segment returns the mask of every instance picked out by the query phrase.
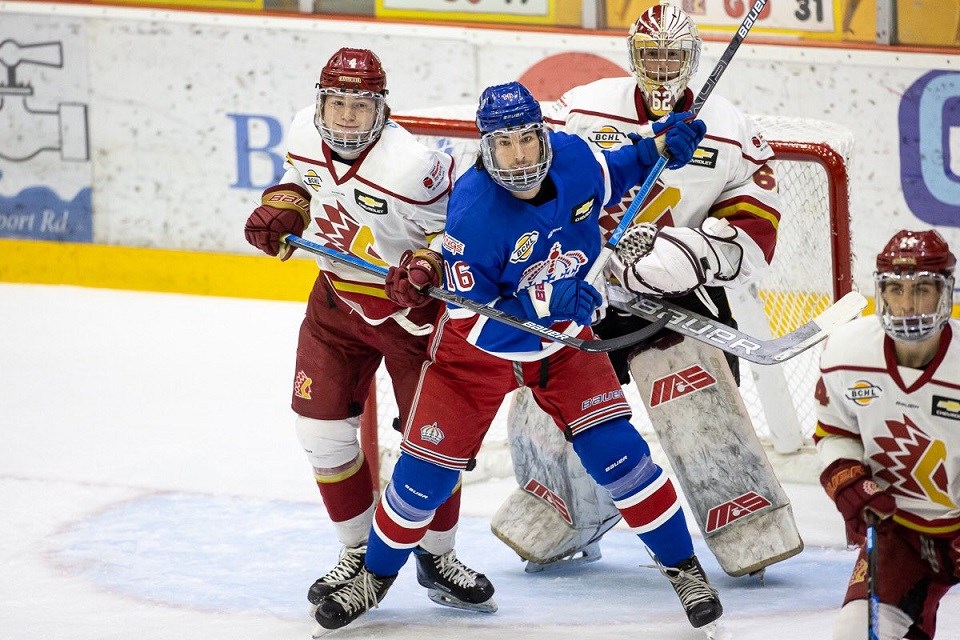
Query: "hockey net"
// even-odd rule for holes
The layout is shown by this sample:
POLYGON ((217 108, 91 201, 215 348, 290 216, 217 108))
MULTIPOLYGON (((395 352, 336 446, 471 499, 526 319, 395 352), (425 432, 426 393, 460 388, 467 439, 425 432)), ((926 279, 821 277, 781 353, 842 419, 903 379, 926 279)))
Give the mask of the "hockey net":
MULTIPOLYGON (((752 116, 776 153, 775 165, 784 205, 775 256, 767 275, 755 286, 732 297, 731 302, 741 330, 761 338, 778 337, 795 329, 825 309, 852 288, 847 173, 853 150, 853 133, 830 122, 784 117, 752 116)), ((811 437, 815 424, 813 394, 822 344, 784 363, 768 367, 741 362, 741 391, 755 427, 781 480, 816 482, 817 472, 811 437)), ((454 157, 459 172, 465 171, 476 159, 478 139, 470 108, 451 107, 410 115, 393 115, 393 119, 416 135, 426 146, 443 149, 454 157)), ((399 452, 400 434, 394 428, 398 410, 385 369, 381 367, 364 416, 364 449, 378 459, 381 479, 387 479, 399 452)), ((464 476, 467 482, 513 476, 506 426, 506 414, 511 400, 509 395, 485 439, 474 470, 464 476)), ((624 390, 634 411, 633 423, 644 435, 658 459, 657 439, 635 388, 631 383, 624 390)))

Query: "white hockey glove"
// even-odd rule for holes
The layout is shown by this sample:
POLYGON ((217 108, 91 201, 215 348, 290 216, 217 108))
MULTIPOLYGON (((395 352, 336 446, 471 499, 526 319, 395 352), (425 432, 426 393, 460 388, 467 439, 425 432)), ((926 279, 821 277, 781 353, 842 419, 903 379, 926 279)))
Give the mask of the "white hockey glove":
POLYGON ((630 290, 636 293, 661 297, 674 297, 683 295, 703 285, 713 286, 722 285, 738 277, 743 257, 743 249, 736 241, 738 231, 723 219, 706 218, 700 228, 669 227, 658 230, 653 224, 641 224, 631 227, 623 236, 617 246, 611 260, 621 283, 630 290))

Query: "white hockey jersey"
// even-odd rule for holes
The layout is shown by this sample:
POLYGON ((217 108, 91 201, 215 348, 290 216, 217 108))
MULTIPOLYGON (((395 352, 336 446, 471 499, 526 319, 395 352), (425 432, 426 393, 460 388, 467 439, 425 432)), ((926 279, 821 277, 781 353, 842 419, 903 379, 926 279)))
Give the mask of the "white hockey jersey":
MULTIPOLYGON (((735 282, 741 283, 760 273, 772 259, 782 207, 775 174, 768 163, 774 154, 751 120, 721 96, 712 93, 697 116, 707 124, 707 132, 689 164, 677 170, 664 170, 636 218, 636 222, 653 222, 659 226, 698 227, 707 216, 723 218, 743 232, 737 240, 745 247, 745 265, 735 282)), ((637 85, 632 77, 604 78, 572 89, 562 96, 545 115, 545 120, 551 128, 580 136, 588 141, 595 151, 616 149, 631 142, 626 134, 653 135, 637 85)), ((610 215, 601 219, 602 226, 610 233, 638 191, 636 186, 619 205, 606 209, 610 215)), ((681 102, 682 109, 693 105, 693 92, 688 88, 681 102)))
MULTIPOLYGON (((396 265, 405 250, 427 246, 436 239, 433 247, 438 250, 445 224, 447 203, 452 186, 453 162, 450 156, 440 151, 427 149, 408 132, 389 120, 379 139, 350 164, 335 160, 314 125, 315 106, 310 105, 296 114, 287 136, 286 172, 281 182, 300 184, 311 196, 311 222, 304 232, 305 238, 380 266, 396 265)), ((317 261, 323 273, 343 300, 372 324, 379 324, 391 315, 402 324, 408 310, 397 306, 386 297, 383 280, 320 256, 317 261)))
POLYGON ((870 468, 877 482, 895 496, 898 510, 895 520, 907 527, 932 535, 953 534, 960 530, 960 322, 953 320, 945 327, 936 356, 923 370, 897 366, 893 341, 885 335, 877 318, 869 315, 839 328, 829 339, 821 357, 821 377, 815 393, 818 423, 815 437, 824 467, 839 458, 859 459, 870 468))

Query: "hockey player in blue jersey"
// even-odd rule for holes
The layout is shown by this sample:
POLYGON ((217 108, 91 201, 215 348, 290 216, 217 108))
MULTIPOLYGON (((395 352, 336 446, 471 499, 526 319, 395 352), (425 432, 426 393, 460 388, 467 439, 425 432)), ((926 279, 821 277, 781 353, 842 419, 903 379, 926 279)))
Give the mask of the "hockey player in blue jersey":
MULTIPOLYGON (((455 486, 462 471, 471 469, 483 438, 506 394, 522 385, 529 386, 538 403, 562 429, 589 474, 611 494, 624 519, 648 547, 676 591, 692 625, 699 628, 719 618, 723 610, 693 551, 692 541, 672 481, 651 458, 647 444, 629 422, 631 413, 608 357, 568 348, 453 306, 439 320, 430 344, 431 359, 423 369, 415 402, 405 426, 402 453, 376 510, 363 571, 322 599, 315 615, 320 626, 329 629, 345 626, 381 600, 427 528, 436 509, 455 486)), ((539 105, 524 86, 516 82, 487 88, 481 97, 476 120, 482 136, 479 161, 457 181, 450 199, 443 251, 446 287, 468 298, 583 338, 591 338, 590 317, 603 300, 595 288, 583 279, 602 248, 598 219, 603 207, 618 202, 628 189, 642 180, 664 150, 670 154, 669 168, 688 163, 707 128, 689 113, 675 114, 656 127, 657 138, 636 138, 633 145, 595 155, 580 137, 545 130, 539 105)), ((387 278, 439 286, 442 277, 423 264, 407 275, 402 267, 393 268, 387 278)))

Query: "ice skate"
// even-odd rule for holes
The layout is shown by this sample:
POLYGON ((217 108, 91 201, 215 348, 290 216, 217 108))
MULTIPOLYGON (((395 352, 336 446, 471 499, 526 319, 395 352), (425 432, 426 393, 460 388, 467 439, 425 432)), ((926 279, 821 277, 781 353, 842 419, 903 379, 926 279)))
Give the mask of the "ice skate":
POLYGON ((322 629, 315 630, 314 637, 318 637, 324 634, 324 630, 338 629, 352 622, 365 612, 379 604, 397 576, 381 577, 371 573, 362 566, 355 576, 342 583, 319 601, 315 614, 315 618, 322 629))
POLYGON ((675 568, 659 566, 660 571, 669 579, 683 606, 691 625, 695 628, 701 628, 719 619, 723 612, 717 590, 710 586, 707 578, 696 556, 695 554, 675 568))
MULTIPOLYGON (((331 593, 336 587, 357 575, 363 565, 366 552, 366 544, 355 547, 346 547, 342 550, 337 564, 326 574, 315 581, 308 591, 308 600, 315 608, 323 598, 331 593)), ((311 613, 316 610, 312 608, 311 613)))
POLYGON ((417 577, 419 584, 427 588, 429 598, 435 603, 455 608, 488 613, 497 612, 497 604, 493 599, 494 587, 485 576, 469 568, 458 559, 453 550, 440 555, 433 555, 419 549, 415 553, 417 564, 417 577))

